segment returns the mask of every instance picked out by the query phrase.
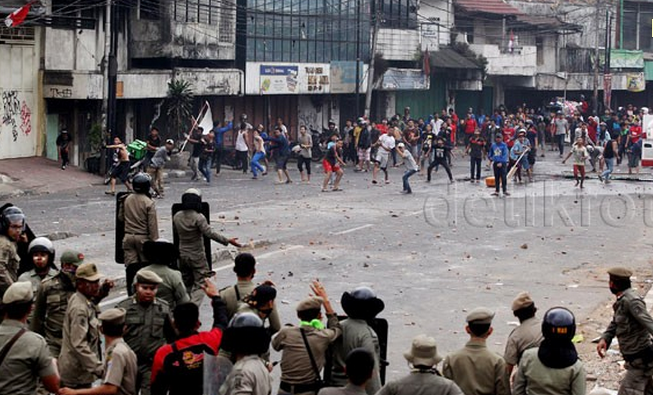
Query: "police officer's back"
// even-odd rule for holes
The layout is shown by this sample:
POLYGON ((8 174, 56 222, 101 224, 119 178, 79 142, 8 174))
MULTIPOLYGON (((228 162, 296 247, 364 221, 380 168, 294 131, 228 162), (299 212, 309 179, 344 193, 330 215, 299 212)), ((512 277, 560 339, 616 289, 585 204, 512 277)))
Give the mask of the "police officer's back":
POLYGON ((172 268, 176 263, 178 252, 175 245, 164 239, 160 239, 156 241, 149 241, 144 244, 144 252, 150 264, 142 269, 151 271, 161 278, 161 282, 158 286, 156 295, 157 299, 165 301, 172 311, 177 304, 189 302, 190 298, 186 289, 179 271, 172 268))
POLYGON ((9 287, 3 296, 2 301, 5 307, 5 318, 0 327, 0 364, 3 369, 0 378, 0 393, 16 395, 33 395, 36 391, 38 380, 42 382, 46 390, 55 393, 59 390, 59 378, 43 337, 26 329, 26 320, 32 304, 33 294, 32 287, 29 282, 16 282, 9 287))
POLYGON ((572 342, 576 328, 574 315, 565 308, 556 307, 551 309, 545 314, 542 325, 542 331, 545 337, 539 348, 532 348, 524 352, 520 362, 515 381, 513 395, 585 395, 586 391, 585 371, 572 342))
POLYGON ((512 372, 513 367, 518 365, 522 355, 527 349, 538 347, 543 338, 541 330, 541 321, 534 316, 537 310, 531 296, 526 292, 522 292, 514 300, 512 306, 513 313, 520 321, 520 325, 511 332, 508 338, 504 354, 504 361, 505 359, 508 375, 512 372))

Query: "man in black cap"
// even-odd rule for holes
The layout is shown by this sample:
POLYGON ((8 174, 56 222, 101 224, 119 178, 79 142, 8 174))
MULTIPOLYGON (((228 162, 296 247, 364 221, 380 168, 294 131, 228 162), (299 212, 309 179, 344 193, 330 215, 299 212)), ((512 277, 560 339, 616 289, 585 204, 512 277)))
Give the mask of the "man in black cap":
POLYGON ((620 351, 626 363, 627 373, 620 385, 619 394, 647 394, 653 391, 652 377, 653 373, 653 344, 651 340, 653 333, 653 319, 649 314, 643 298, 637 292, 631 288, 631 281, 632 271, 622 267, 615 267, 608 270, 610 291, 616 296, 617 300, 613 305, 614 317, 607 329, 602 335, 597 347, 597 352, 602 359, 615 336, 618 338, 620 351))
POLYGON ((368 395, 376 394, 381 387, 380 372, 380 346, 378 337, 375 331, 369 326, 368 322, 374 319, 385 307, 384 303, 373 290, 367 287, 359 287, 351 292, 346 292, 342 295, 341 304, 348 318, 341 322, 342 336, 334 343, 333 352, 333 364, 330 384, 334 386, 343 386, 347 384, 346 369, 346 360, 348 353, 357 348, 362 348, 374 355, 375 367, 371 380, 367 383, 366 390, 368 395))

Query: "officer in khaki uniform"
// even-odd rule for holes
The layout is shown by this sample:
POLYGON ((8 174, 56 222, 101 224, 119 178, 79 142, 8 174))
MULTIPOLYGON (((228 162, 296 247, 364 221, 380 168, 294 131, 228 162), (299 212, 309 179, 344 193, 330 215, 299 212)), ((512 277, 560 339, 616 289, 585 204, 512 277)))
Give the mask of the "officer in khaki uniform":
MULTIPOLYGON (((220 294, 226 305, 229 319, 233 317, 239 309, 240 305, 245 297, 251 294, 256 287, 256 285, 253 281, 256 271, 255 267, 256 263, 255 257, 251 254, 247 253, 241 253, 236 256, 233 270, 236 274, 237 278, 237 283, 232 286, 220 290, 220 294)), ((276 328, 281 328, 281 323, 278 312, 275 308, 269 316, 270 326, 276 328)), ((264 282, 264 284, 273 285, 271 282, 264 282)))
POLYGON ((156 297, 158 287, 163 280, 152 271, 141 269, 136 275, 134 287, 135 291, 133 297, 120 303, 117 307, 125 310, 126 314, 124 340, 135 353, 138 359, 138 385, 141 395, 150 395, 151 370, 154 356, 158 348, 166 344, 166 335, 170 341, 174 340, 170 317, 170 311, 166 302, 156 297))
POLYGON ((149 240, 153 241, 159 239, 158 220, 156 207, 154 202, 149 195, 151 180, 147 174, 139 173, 134 178, 132 182, 134 193, 127 195, 123 203, 119 205, 118 219, 124 222, 124 236, 122 244, 124 252, 124 262, 126 266, 126 278, 128 295, 131 295, 133 291, 132 285, 134 276, 138 270, 147 265, 147 261, 143 251, 143 244, 149 240))
POLYGON ((555 307, 546 312, 543 319, 542 328, 544 339, 539 347, 526 350, 521 359, 516 375, 513 395, 546 395, 555 394, 586 395, 586 376, 583 364, 578 358, 578 354, 572 341, 576 330, 575 317, 567 308, 555 307))
POLYGON ((283 327, 272 341, 272 348, 278 351, 282 351, 281 364, 281 380, 279 394, 298 394, 315 395, 319 389, 320 372, 324 366, 326 352, 328 348, 342 333, 337 316, 330 303, 327 294, 322 285, 317 281, 312 284, 313 293, 320 296, 309 297, 298 304, 296 310, 301 323, 299 327, 283 327), (328 320, 326 329, 321 322, 323 305, 328 320), (310 347, 311 358, 306 347, 310 347))
POLYGON ((505 362, 501 356, 489 350, 486 345, 487 338, 492 334, 493 329, 491 325, 495 313, 485 308, 476 308, 469 313, 466 319, 467 323, 466 332, 470 335, 470 339, 464 348, 447 356, 444 362, 443 369, 444 376, 454 381, 461 389, 465 395, 510 395, 510 391, 505 366, 505 362))
POLYGON ((541 321, 534 316, 537 310, 531 296, 526 292, 521 292, 515 299, 512 304, 512 308, 513 314, 520 320, 520 325, 511 332, 507 341, 504 353, 504 359, 506 363, 507 373, 509 377, 514 367, 518 365, 524 351, 528 349, 538 347, 543 338, 541 328, 541 321))
POLYGON ((376 395, 464 395, 460 388, 452 381, 441 376, 435 367, 442 359, 437 352, 437 346, 434 339, 425 335, 419 335, 413 339, 411 351, 404 353, 404 357, 412 369, 410 374, 399 380, 386 384, 376 395))
POLYGON ((0 374, 0 393, 15 395, 35 395, 37 388, 37 382, 40 380, 46 390, 53 393, 57 393, 59 386, 59 379, 52 358, 49 354, 45 340, 41 336, 26 329, 26 320, 32 305, 33 295, 31 284, 27 282, 17 282, 9 286, 1 299, 5 307, 5 319, 0 326, 0 350, 8 347, 4 360, 0 361, 2 368, 2 374, 0 374))
POLYGON ((614 315, 613 319, 606 330, 602 335, 597 347, 598 355, 603 358, 607 349, 614 338, 618 338, 620 351, 626 363, 627 372, 620 385, 619 395, 650 394, 653 390, 652 378, 653 374, 653 345, 651 339, 653 332, 653 321, 642 298, 636 291, 632 289, 630 279, 632 272, 628 269, 620 267, 608 269, 610 290, 617 298, 613 305, 614 315))
POLYGON ((99 313, 99 308, 93 300, 99 293, 99 281, 101 276, 95 264, 91 263, 84 263, 77 268, 76 275, 76 292, 69 300, 63 324, 63 339, 61 352, 59 358, 59 364, 62 386, 73 388, 89 388, 96 379, 102 377, 104 370, 101 360, 99 321, 97 317, 99 313))
POLYGON ((206 219, 201 213, 202 207, 201 193, 198 189, 190 188, 182 196, 182 210, 176 213, 173 218, 173 225, 178 234, 179 240, 180 270, 192 302, 199 306, 204 298, 204 293, 202 289, 205 278, 210 277, 208 264, 205 254, 203 235, 224 245, 230 244, 237 247, 241 247, 236 238, 228 239, 214 230, 208 223, 206 219))
POLYGON ((158 286, 156 295, 157 299, 167 302, 171 312, 176 305, 189 302, 190 298, 182 280, 181 273, 177 270, 172 269, 171 266, 176 265, 178 254, 176 246, 165 239, 159 239, 156 241, 149 241, 144 244, 144 253, 150 265, 143 268, 158 275, 162 281, 158 286))
POLYGON ((102 394, 135 395, 138 393, 136 388, 137 368, 137 359, 135 354, 129 347, 122 338, 123 330, 125 323, 125 310, 116 308, 112 308, 100 314, 98 318, 101 322, 101 327, 105 340, 106 348, 104 356, 104 374, 101 385, 92 389, 79 389, 63 388, 58 395, 79 395, 102 394))
POLYGON ((25 229, 25 217, 21 210, 14 206, 6 207, 0 215, 0 296, 6 288, 18 279, 18 270, 20 263, 20 258, 17 251, 17 243, 25 229))

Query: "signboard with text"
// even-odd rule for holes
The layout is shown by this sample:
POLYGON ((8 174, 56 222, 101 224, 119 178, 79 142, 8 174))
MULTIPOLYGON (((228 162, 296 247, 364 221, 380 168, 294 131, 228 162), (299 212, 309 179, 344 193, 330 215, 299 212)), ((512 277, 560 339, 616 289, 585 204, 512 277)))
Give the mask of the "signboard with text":
POLYGON ((331 86, 330 65, 325 63, 247 63, 246 68, 246 94, 253 94, 270 95, 293 94, 320 94, 331 93, 331 86))

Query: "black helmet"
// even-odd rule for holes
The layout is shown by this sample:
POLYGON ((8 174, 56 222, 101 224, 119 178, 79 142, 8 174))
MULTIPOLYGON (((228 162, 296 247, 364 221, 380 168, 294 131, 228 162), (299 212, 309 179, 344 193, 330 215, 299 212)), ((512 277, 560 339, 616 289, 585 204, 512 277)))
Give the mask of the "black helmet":
POLYGON ((28 253, 31 257, 31 255, 36 252, 44 252, 49 254, 49 266, 56 267, 54 266, 55 254, 55 249, 53 243, 48 238, 44 237, 38 237, 31 241, 28 247, 28 253))
POLYGON ((362 286, 355 289, 351 292, 345 292, 341 298, 341 304, 346 314, 351 318, 369 320, 375 318, 385 307, 384 302, 378 298, 375 292, 369 287, 362 286))
POLYGON ((542 333, 545 339, 556 340, 564 340, 571 341, 575 334, 576 327, 574 314, 569 310, 562 307, 554 307, 546 312, 542 324, 542 333))
POLYGON ((142 172, 135 175, 132 181, 132 184, 134 192, 144 194, 149 193, 151 186, 151 177, 147 174, 142 172))
POLYGON ((270 335, 263 325, 263 322, 259 316, 253 313, 239 313, 234 316, 229 323, 228 328, 225 330, 223 339, 222 346, 226 351, 231 352, 235 357, 235 354, 254 355, 262 354, 268 351, 270 342, 270 335))
POLYGON ((143 252, 149 263, 165 265, 171 267, 175 264, 178 257, 178 248, 172 243, 165 239, 159 239, 155 241, 146 241, 143 245, 143 252))
POLYGON ((5 208, 0 215, 0 233, 6 234, 11 224, 15 223, 20 222, 24 231, 25 225, 25 216, 22 210, 15 206, 10 206, 5 208))
POLYGON ((202 205, 201 190, 194 188, 188 188, 182 196, 182 210, 194 210, 198 212, 202 212, 202 205))

